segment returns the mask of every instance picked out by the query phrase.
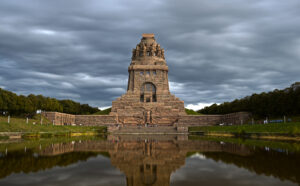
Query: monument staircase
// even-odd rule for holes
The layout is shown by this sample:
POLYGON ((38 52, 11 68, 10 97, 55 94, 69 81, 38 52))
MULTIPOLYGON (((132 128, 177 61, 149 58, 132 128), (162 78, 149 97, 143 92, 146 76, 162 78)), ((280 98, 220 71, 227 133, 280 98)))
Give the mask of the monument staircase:
POLYGON ((120 126, 114 129, 115 130, 110 130, 111 133, 118 134, 178 134, 177 128, 173 126, 167 126, 149 125, 148 126, 142 125, 128 125, 124 126, 120 126))
POLYGON ((173 126, 173 124, 177 121, 179 117, 186 114, 184 108, 184 103, 178 99, 178 98, 171 94, 161 95, 157 95, 157 102, 140 102, 140 94, 132 94, 128 93, 123 95, 115 101, 113 103, 111 114, 115 116, 117 112, 119 123, 124 124, 132 125, 141 124, 147 124, 146 118, 150 113, 150 121, 148 121, 148 124, 153 124, 173 126))

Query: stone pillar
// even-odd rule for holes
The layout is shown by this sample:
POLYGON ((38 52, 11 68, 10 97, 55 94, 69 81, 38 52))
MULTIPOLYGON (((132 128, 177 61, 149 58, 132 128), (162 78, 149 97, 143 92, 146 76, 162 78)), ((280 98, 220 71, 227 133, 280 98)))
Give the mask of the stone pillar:
POLYGON ((147 56, 146 55, 147 49, 145 43, 143 46, 143 57, 147 56))
POLYGON ((160 57, 161 57, 161 50, 159 49, 157 53, 157 56, 160 57))
POLYGON ((136 51, 135 55, 137 58, 140 54, 140 48, 138 44, 136 47, 136 51))

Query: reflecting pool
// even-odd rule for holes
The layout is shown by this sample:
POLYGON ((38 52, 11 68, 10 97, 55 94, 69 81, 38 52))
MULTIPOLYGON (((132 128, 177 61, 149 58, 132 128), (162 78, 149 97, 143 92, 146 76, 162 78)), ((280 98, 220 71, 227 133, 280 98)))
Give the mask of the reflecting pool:
POLYGON ((300 145, 296 142, 268 141, 230 138, 214 138, 199 136, 175 135, 110 135, 99 137, 53 138, 23 140, 25 139, 11 140, 0 140, 0 185, 70 185, 74 186, 81 185, 123 185, 134 186, 203 185, 264 185, 286 185, 300 185, 300 145))

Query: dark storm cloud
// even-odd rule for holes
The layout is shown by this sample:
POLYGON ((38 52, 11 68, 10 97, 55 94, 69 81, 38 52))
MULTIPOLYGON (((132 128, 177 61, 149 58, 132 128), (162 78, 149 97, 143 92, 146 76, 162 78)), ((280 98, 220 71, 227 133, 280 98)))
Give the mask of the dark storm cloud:
POLYGON ((0 87, 22 94, 41 94, 62 99, 68 98, 95 106, 111 106, 111 101, 126 91, 127 77, 127 68, 130 62, 131 51, 139 41, 142 33, 155 32, 157 41, 165 48, 167 62, 169 66, 169 76, 171 91, 185 101, 186 105, 191 104, 220 102, 233 100, 257 92, 270 91, 276 88, 284 88, 299 80, 300 62, 300 14, 300 2, 296 0, 280 1, 264 0, 192 1, 167 0, 143 1, 95 1, 71 0, 32 1, 2 0, 0 4, 0 87))

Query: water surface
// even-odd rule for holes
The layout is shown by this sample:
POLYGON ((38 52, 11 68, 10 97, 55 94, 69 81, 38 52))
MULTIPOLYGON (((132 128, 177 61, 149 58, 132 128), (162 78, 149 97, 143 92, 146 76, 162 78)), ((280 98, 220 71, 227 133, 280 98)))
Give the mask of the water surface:
POLYGON ((0 185, 70 185, 74 186, 81 185, 125 185, 132 186, 143 185, 147 186, 182 185, 265 185, 300 185, 300 145, 296 143, 237 139, 229 138, 214 138, 180 135, 169 135, 145 136, 131 135, 115 136, 111 135, 103 138, 54 138, 35 140, 14 140, 0 141, 0 185))

